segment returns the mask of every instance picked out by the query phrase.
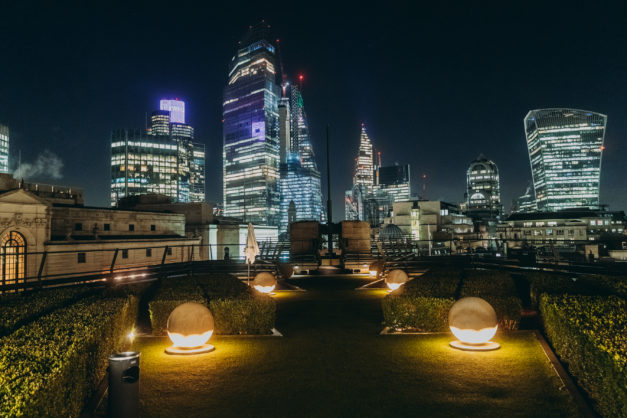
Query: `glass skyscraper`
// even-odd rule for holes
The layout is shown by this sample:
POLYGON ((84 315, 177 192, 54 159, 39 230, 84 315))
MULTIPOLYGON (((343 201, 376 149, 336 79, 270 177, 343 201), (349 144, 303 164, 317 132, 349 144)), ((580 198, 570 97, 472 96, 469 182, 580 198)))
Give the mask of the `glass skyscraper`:
POLYGON ((567 208, 582 207, 599 208, 599 199, 601 163, 607 116, 601 114, 583 110, 557 108, 533 110, 528 113, 524 120, 524 125, 532 172, 537 209, 541 211, 555 211, 567 208))
MULTIPOLYGON (((161 100, 161 109, 151 113, 151 125, 146 131, 135 129, 124 129, 112 131, 111 139, 111 204, 115 205, 118 199, 123 197, 144 194, 160 194, 170 197, 176 202, 205 202, 205 145, 194 142, 194 128, 182 122, 171 122, 169 110, 164 109, 164 102, 173 102, 169 100, 161 100)), ((184 102, 176 99, 177 120, 184 121, 184 102)))
POLYGON ((278 99, 280 95, 277 73, 277 61, 275 47, 270 41, 266 25, 262 23, 251 27, 232 60, 229 73, 228 84, 224 90, 223 113, 223 195, 224 215, 240 218, 247 222, 278 226, 280 202, 279 181, 279 128, 278 99))
POLYGON ((280 183, 281 200, 280 207, 280 232, 287 232, 289 227, 289 208, 292 203, 295 210, 295 221, 308 220, 323 221, 323 215, 321 185, 321 177, 316 164, 315 157, 309 136, 309 130, 301 93, 296 86, 291 86, 290 91, 291 100, 281 99, 279 107, 280 120, 279 124, 280 128, 281 158, 280 172, 281 176, 280 183))
POLYGON ((467 172, 467 187, 465 207, 465 212, 469 216, 486 220, 491 219, 495 219, 501 214, 502 210, 500 192, 500 180, 498 166, 481 153, 477 158, 470 163, 467 172))
POLYGON ((353 188, 345 192, 345 216, 347 220, 366 220, 367 211, 365 209, 367 197, 373 192, 374 184, 374 173, 373 150, 372 144, 364 126, 363 122, 361 128, 359 151, 356 160, 353 178, 353 188))
POLYGON ((9 130, 8 126, 0 124, 0 173, 9 173, 9 130))

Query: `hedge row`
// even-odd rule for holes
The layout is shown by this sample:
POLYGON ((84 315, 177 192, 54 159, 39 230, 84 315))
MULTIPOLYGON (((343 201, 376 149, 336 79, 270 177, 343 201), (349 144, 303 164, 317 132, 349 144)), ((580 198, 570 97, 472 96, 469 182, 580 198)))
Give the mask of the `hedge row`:
POLYGON ((255 294, 245 283, 230 274, 213 274, 164 280, 154 297, 149 303, 150 317, 154 335, 164 335, 167 330, 167 321, 170 314, 178 305, 187 302, 198 302, 208 306, 215 319, 215 334, 267 334, 274 328, 276 305, 272 297, 255 294))
POLYGON ((383 300, 382 306, 385 325, 395 329, 411 329, 427 332, 443 331, 448 329, 448 312, 458 293, 460 297, 473 296, 484 298, 493 306, 499 319, 499 328, 504 329, 517 329, 519 325, 521 316, 521 301, 516 295, 515 285, 509 273, 477 270, 445 269, 433 269, 409 282, 399 290, 386 296, 383 300))
POLYGON ((21 326, 51 311, 68 305, 91 292, 91 288, 79 287, 66 287, 49 289, 33 292, 23 292, 4 295, 0 298, 0 336, 4 336, 9 334, 21 326))
POLYGON ((85 400, 95 389, 105 374, 108 356, 112 352, 121 348, 137 317, 137 299, 133 296, 123 297, 91 297, 46 315, 0 339, 0 416, 51 416, 55 417, 78 416, 83 408, 85 400))
POLYGON ((462 269, 431 269, 424 274, 415 278, 407 283, 400 289, 386 296, 382 302, 382 308, 385 325, 396 330, 408 329, 425 332, 433 332, 444 331, 448 329, 448 311, 454 302, 454 298, 462 277, 462 269))
POLYGON ((447 298, 425 297, 408 294, 390 294, 382 301, 382 307, 385 324, 395 330, 411 329, 424 332, 433 332, 444 331, 448 329, 448 313, 454 302, 454 298, 447 298))
POLYGON ((570 295, 556 296, 541 294, 540 299, 540 306, 546 334, 560 358, 567 363, 570 373, 576 377, 580 384, 596 402, 595 408, 603 416, 627 417, 627 331, 627 302, 622 298, 614 296, 605 297, 593 296, 574 296, 570 295))
POLYGON ((498 271, 476 270, 467 270, 464 276, 460 292, 460 297, 479 297, 484 299, 492 305, 496 312, 499 323, 499 328, 509 330, 518 329, 521 317, 521 301, 517 294, 515 283, 508 272, 498 271))
POLYGON ((627 277, 597 276, 592 276, 572 277, 547 273, 536 272, 528 274, 528 279, 530 283, 530 294, 531 300, 535 308, 538 308, 541 293, 546 293, 550 295, 559 295, 568 294, 572 295, 603 296, 616 295, 627 299, 627 277))

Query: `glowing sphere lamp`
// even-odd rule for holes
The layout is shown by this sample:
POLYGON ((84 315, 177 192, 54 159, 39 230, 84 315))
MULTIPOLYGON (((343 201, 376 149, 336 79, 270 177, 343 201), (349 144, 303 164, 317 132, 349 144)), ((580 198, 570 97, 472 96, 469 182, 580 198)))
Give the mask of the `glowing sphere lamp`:
POLYGON ((253 283, 253 287, 258 291, 262 293, 269 294, 275 289, 277 282, 276 278, 271 273, 265 272, 261 272, 255 276, 253 283))
POLYGON ((394 291, 400 287, 408 281, 408 276, 403 270, 397 269, 390 272, 386 277, 385 281, 390 291, 394 291))
POLYGON ((454 336, 459 339, 450 343, 452 347, 463 350, 476 351, 487 351, 499 349, 499 344, 490 340, 496 333, 498 325, 496 313, 492 306, 486 300, 476 297, 464 297, 454 303, 449 312, 449 326, 454 336))
POLYGON ((189 302, 180 305, 173 310, 168 319, 167 326, 168 335, 174 345, 164 350, 169 354, 196 354, 209 352, 215 350, 214 346, 207 343, 214 331, 214 320, 212 315, 208 308, 200 303, 189 302))

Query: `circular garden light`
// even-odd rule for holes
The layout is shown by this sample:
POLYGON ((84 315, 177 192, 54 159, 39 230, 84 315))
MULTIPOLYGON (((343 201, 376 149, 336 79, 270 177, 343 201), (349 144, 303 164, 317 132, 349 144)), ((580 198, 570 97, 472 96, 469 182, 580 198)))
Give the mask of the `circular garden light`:
POLYGON ((275 289, 277 282, 275 276, 270 273, 266 272, 261 272, 255 276, 253 283, 254 288, 258 291, 262 293, 269 294, 275 289))
POLYGON ((215 350, 214 346, 207 343, 214 331, 214 320, 212 315, 208 308, 202 304, 193 302, 189 302, 178 306, 173 310, 168 319, 167 325, 168 335, 174 345, 164 350, 169 354, 195 354, 209 352, 215 350))
POLYGON ((408 276, 403 270, 397 269, 390 272, 387 276, 385 281, 391 292, 397 289, 408 281, 408 276))
POLYGON ((463 350, 486 351, 498 349, 500 345, 489 340, 495 335, 498 326, 496 313, 492 306, 485 300, 477 297, 464 297, 454 303, 449 312, 449 326, 454 336, 459 339, 450 343, 452 347, 463 350))

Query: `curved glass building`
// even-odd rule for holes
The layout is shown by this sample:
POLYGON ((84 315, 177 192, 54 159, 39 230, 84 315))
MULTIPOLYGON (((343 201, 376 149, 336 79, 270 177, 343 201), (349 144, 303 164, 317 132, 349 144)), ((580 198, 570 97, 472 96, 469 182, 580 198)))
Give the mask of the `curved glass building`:
POLYGON ((606 115, 584 110, 557 108, 531 110, 524 119, 524 124, 536 198, 537 209, 541 211, 555 211, 568 208, 585 207, 594 209, 599 207, 600 178, 603 146, 607 119, 606 115))

